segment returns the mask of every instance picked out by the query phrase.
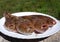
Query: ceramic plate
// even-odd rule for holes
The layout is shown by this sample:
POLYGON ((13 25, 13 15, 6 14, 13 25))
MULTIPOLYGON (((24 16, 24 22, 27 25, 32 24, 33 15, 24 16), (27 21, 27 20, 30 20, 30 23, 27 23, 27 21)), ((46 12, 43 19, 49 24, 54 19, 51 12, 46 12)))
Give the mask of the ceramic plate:
POLYGON ((16 13, 12 13, 12 15, 18 16, 22 16, 35 15, 40 15, 47 16, 55 20, 56 22, 56 24, 52 27, 47 30, 47 31, 42 34, 37 34, 33 33, 30 35, 24 35, 13 32, 6 30, 4 26, 5 21, 5 17, 2 17, 0 20, 0 32, 6 35, 14 38, 23 39, 33 39, 42 38, 50 36, 54 34, 60 30, 60 22, 55 18, 49 15, 41 13, 33 12, 20 12, 16 13))

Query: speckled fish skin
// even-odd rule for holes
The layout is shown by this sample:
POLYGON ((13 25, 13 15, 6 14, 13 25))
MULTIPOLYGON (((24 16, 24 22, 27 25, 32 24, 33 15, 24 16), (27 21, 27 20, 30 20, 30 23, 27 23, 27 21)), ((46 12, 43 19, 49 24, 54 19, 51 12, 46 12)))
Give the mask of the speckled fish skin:
POLYGON ((11 15, 10 13, 5 13, 4 16, 6 20, 4 25, 6 25, 4 26, 8 28, 7 29, 11 30, 9 31, 17 32, 23 34, 32 34, 34 32, 37 34, 43 33, 50 27, 51 27, 56 24, 55 20, 52 19, 52 18, 45 16, 40 15, 36 15, 24 16, 19 17, 11 15))

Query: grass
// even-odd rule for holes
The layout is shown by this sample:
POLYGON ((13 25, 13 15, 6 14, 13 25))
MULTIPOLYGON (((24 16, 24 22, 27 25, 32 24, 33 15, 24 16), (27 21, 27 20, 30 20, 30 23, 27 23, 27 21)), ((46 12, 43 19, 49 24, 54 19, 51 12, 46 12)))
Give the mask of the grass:
POLYGON ((4 11, 8 11, 12 13, 17 12, 26 12, 24 11, 32 12, 36 12, 45 13, 53 16, 57 18, 58 19, 60 19, 60 0, 0 0, 0 19, 3 15, 4 11))

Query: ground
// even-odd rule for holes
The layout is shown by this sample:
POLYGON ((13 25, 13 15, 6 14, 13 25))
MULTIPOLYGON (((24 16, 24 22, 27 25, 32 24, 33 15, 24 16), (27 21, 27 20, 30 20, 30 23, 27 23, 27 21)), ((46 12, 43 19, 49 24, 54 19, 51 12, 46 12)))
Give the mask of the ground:
POLYGON ((58 19, 60 19, 60 0, 0 0, 0 19, 2 17, 4 12, 7 11, 11 12, 9 13, 19 12, 23 12, 27 11, 32 12, 30 11, 35 12, 45 13, 53 16, 57 18, 58 19))

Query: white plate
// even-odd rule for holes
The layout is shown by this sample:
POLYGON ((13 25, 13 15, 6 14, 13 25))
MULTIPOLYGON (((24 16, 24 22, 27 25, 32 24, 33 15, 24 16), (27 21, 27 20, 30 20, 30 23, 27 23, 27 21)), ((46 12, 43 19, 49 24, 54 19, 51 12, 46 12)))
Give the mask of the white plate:
POLYGON ((50 28, 45 32, 42 34, 37 34, 37 35, 33 33, 31 34, 33 35, 24 35, 12 32, 9 31, 5 29, 3 25, 4 25, 5 21, 5 17, 2 17, 0 20, 0 32, 8 36, 16 38, 27 39, 33 39, 42 38, 50 36, 54 34, 60 30, 60 22, 56 19, 53 17, 52 16, 41 13, 31 12, 20 12, 16 13, 11 14, 13 15, 19 16, 23 16, 34 15, 40 15, 47 16, 53 19, 57 22, 56 25, 55 25, 51 28, 50 28))

